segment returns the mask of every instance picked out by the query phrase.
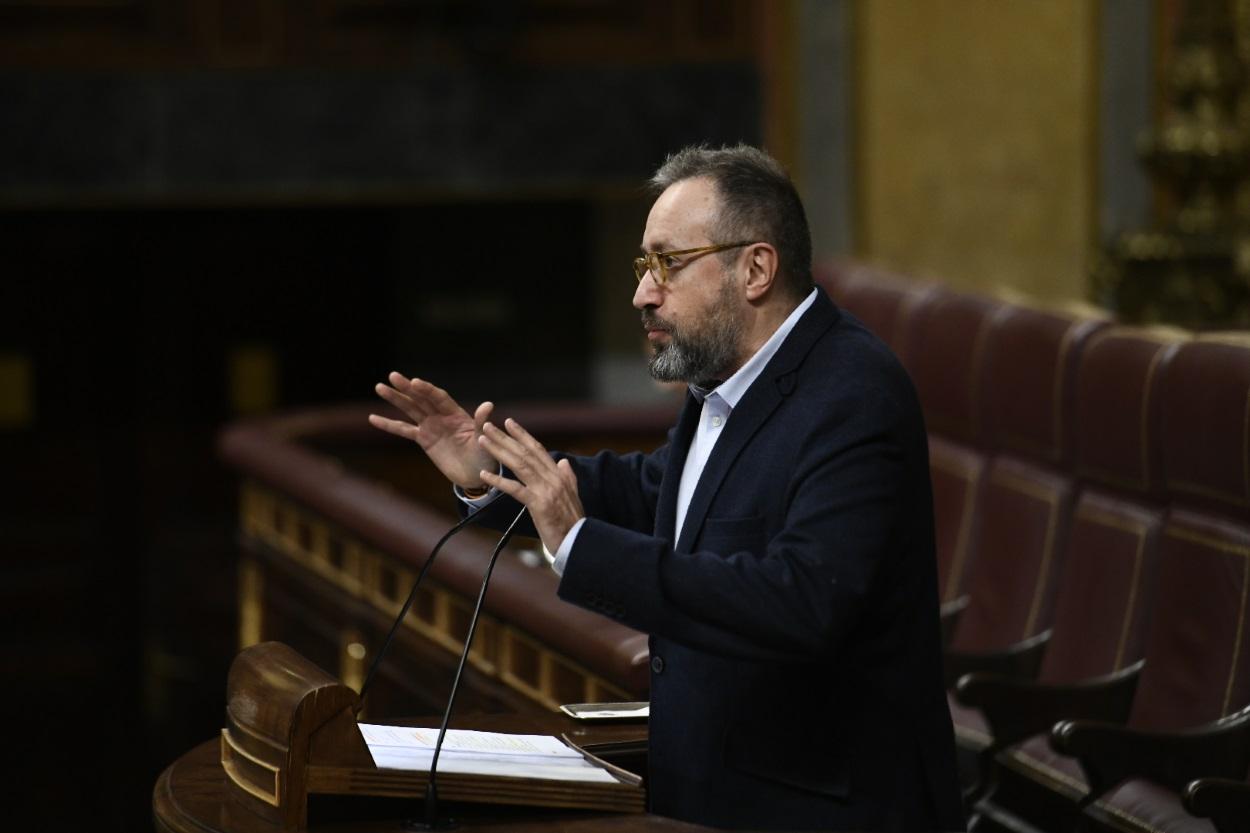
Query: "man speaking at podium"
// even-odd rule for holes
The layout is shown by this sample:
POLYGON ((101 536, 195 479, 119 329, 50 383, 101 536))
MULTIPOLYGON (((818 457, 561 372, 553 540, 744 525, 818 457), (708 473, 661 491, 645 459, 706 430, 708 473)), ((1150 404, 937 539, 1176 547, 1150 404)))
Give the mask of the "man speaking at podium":
MULTIPOLYGON (((634 301, 653 352, 649 367, 654 378, 689 384, 685 406, 664 447, 650 454, 552 455, 517 422, 491 423, 491 402, 468 415, 446 392, 425 381, 394 374, 377 392, 407 415, 406 421, 370 416, 374 426, 416 441, 467 502, 483 502, 497 489, 527 506, 536 533, 555 558, 561 598, 651 634, 648 799, 656 814, 719 827, 880 831, 962 830, 951 725, 943 689, 931 498, 925 429, 911 382, 888 349, 812 284, 810 235, 799 196, 779 163, 755 148, 689 148, 669 157, 651 180, 658 193, 643 232, 634 301)), ((517 507, 503 499, 489 509, 505 524, 517 507)))

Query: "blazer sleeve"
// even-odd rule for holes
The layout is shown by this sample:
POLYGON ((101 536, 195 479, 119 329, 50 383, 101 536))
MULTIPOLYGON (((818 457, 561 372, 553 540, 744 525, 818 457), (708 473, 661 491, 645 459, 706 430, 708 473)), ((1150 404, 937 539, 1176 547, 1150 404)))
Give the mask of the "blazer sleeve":
MULTIPOLYGON (((637 452, 621 455, 605 450, 587 458, 556 452, 551 455, 554 459, 568 459, 577 473, 579 497, 587 517, 595 517, 613 525, 629 529, 648 530, 653 528, 660 487, 669 448, 667 444, 649 454, 637 452)), ((520 508, 519 502, 504 493, 481 509, 480 525, 501 530, 507 526, 520 508)), ((532 521, 527 515, 518 527, 517 534, 538 537, 532 521)), ((457 500, 459 514, 463 518, 472 510, 463 501, 457 500)), ((506 467, 502 472, 504 477, 516 478, 506 467)))
POLYGON ((620 455, 605 451, 590 457, 579 457, 560 454, 552 455, 559 459, 566 456, 578 477, 578 491, 587 518, 594 518, 611 525, 629 529, 648 531, 653 530, 661 483, 670 446, 666 445, 649 454, 635 453, 620 455))

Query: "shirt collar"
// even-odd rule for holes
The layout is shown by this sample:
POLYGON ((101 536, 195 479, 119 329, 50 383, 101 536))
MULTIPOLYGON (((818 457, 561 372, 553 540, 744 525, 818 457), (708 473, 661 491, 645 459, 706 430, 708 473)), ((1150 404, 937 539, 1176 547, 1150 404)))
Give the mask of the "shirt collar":
POLYGON ((758 377, 802 316, 814 303, 817 293, 814 288, 810 293, 790 314, 757 352, 732 375, 713 389, 705 389, 691 383, 689 389, 699 402, 703 402, 706 397, 713 393, 725 401, 731 410, 735 407, 745 393, 758 377))

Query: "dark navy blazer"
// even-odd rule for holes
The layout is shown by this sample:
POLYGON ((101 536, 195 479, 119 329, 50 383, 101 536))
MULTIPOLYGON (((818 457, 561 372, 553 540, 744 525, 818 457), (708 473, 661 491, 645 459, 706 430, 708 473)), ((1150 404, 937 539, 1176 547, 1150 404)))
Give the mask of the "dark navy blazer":
POLYGON ((650 454, 572 456, 586 515, 559 587, 560 597, 652 635, 648 790, 652 812, 702 824, 760 829, 955 830, 965 827, 955 773, 952 729, 942 679, 937 586, 926 437, 918 399, 905 372, 883 344, 819 290, 817 298, 731 413, 694 491, 679 541, 673 541, 678 483, 702 406, 690 395, 666 446, 650 454))

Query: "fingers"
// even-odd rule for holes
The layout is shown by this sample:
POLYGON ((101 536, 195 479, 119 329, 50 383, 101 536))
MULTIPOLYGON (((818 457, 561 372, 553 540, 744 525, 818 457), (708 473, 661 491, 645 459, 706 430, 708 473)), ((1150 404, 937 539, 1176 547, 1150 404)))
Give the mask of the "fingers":
POLYGON ((523 483, 531 485, 543 480, 550 481, 556 479, 556 466, 544 447, 525 431, 515 420, 510 419, 505 422, 507 433, 492 423, 485 423, 480 441, 483 448, 493 457, 516 474, 523 483))
MULTIPOLYGON (((432 416, 453 417, 467 416, 462 408, 445 390, 418 378, 408 378, 396 371, 387 375, 389 384, 381 383, 375 385, 375 391, 380 397, 400 410, 416 424, 432 416)), ((493 409, 493 403, 483 403, 478 409, 478 417, 475 421, 475 427, 479 432, 493 409)))
POLYGON ((515 474, 516 480, 488 470, 479 472, 480 479, 524 504, 528 508, 536 530, 548 549, 555 552, 565 539, 569 531, 584 514, 578 491, 577 478, 568 460, 553 461, 542 445, 511 419, 505 421, 506 432, 494 424, 486 423, 479 441, 480 445, 515 474))
POLYGON ((369 423, 374 427, 408 440, 417 441, 419 433, 417 426, 412 423, 383 417, 375 414, 369 414, 369 423))
POLYGON ((532 453, 540 454, 547 458, 547 450, 522 426, 514 419, 508 418, 505 422, 505 426, 510 436, 519 442, 532 453))
POLYGON ((423 380, 413 378, 407 382, 407 391, 410 397, 430 414, 453 415, 462 411, 461 407, 445 390, 423 380))
POLYGON ((557 469, 567 486, 576 491, 578 486, 578 481, 576 475, 567 459, 560 459, 557 464, 557 469))
POLYGON ((375 391, 379 397, 397 408, 416 423, 427 415, 422 410, 412 399, 401 392, 383 383, 377 383, 375 387, 375 391))
POLYGON ((504 477, 497 473, 484 469, 479 474, 482 481, 489 486, 496 488, 516 499, 522 503, 528 505, 528 491, 524 484, 516 480, 504 477))
POLYGON ((492 402, 486 401, 479 405, 474 414, 475 434, 480 435, 482 434, 484 427, 487 423, 494 407, 492 402))
POLYGON ((389 386, 380 382, 374 389, 381 397, 402 410, 412 418, 418 419, 437 414, 444 415, 456 414, 462 409, 445 390, 423 380, 415 378, 410 379, 397 372, 391 372, 388 376, 389 386))
POLYGON ((375 384, 375 391, 380 397, 400 410, 414 422, 419 422, 433 412, 432 405, 421 398, 411 395, 411 381, 398 372, 391 372, 388 376, 389 385, 382 383, 375 384))

